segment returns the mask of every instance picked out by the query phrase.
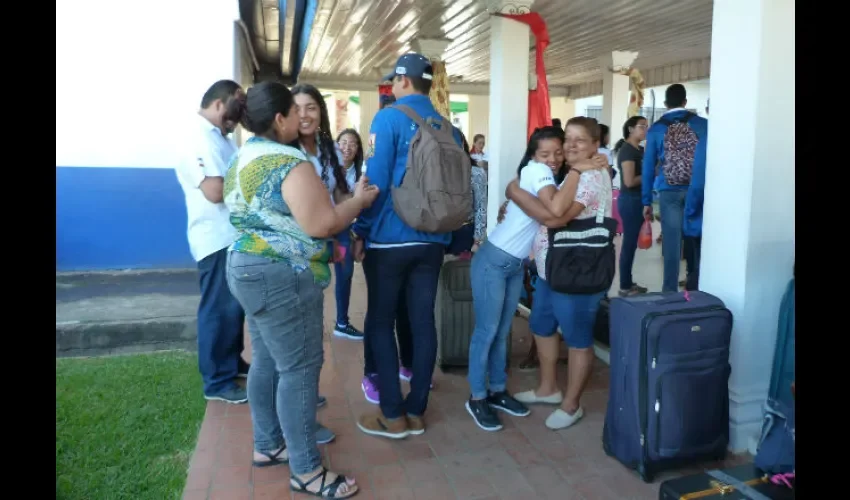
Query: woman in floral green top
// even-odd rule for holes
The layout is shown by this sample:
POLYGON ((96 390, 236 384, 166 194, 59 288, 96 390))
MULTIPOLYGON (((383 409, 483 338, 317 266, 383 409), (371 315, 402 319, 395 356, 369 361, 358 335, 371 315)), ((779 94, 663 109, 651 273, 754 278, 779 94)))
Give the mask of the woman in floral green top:
POLYGON ((277 82, 265 82, 248 89, 244 125, 254 134, 233 158, 225 178, 224 200, 231 214, 231 221, 239 234, 229 251, 227 276, 230 289, 245 310, 252 346, 252 361, 247 388, 254 429, 254 466, 263 467, 290 463, 292 489, 328 498, 348 498, 358 491, 355 481, 323 468, 315 436, 319 376, 323 360, 323 290, 330 280, 328 240, 350 225, 353 219, 376 198, 378 191, 363 175, 356 186, 353 197, 334 206, 314 168, 301 151, 286 145, 297 138, 299 123, 291 91, 277 82))

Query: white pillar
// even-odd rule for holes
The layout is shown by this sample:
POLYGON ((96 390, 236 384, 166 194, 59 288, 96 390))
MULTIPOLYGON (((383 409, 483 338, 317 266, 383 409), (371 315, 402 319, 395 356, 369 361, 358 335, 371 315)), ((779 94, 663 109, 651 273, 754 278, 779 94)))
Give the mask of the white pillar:
POLYGON ((490 138, 486 137, 489 132, 489 96, 483 95, 468 95, 468 119, 469 123, 468 138, 469 142, 473 140, 474 135, 479 134, 484 134, 488 145, 490 142, 490 138))
POLYGON ((795 76, 793 71, 795 48, 795 0, 714 0, 712 43, 711 108, 700 277, 700 288, 721 298, 734 315, 731 355, 730 402, 730 450, 745 450, 759 430, 763 404, 768 390, 781 296, 792 273, 795 253, 795 76), (776 70, 790 66, 779 78, 776 70))
POLYGON ((345 91, 335 91, 333 94, 335 113, 335 118, 332 122, 331 126, 335 129, 337 134, 350 126, 349 124, 351 121, 348 114, 350 101, 349 100, 350 93, 345 91))
POLYGON ((338 132, 336 124, 337 120, 337 112, 336 95, 332 93, 325 98, 325 104, 327 108, 329 120, 330 130, 327 132, 335 139, 338 132))
POLYGON ((599 58, 603 77, 603 105, 601 123, 608 125, 610 129, 610 145, 615 144, 622 136, 622 126, 628 117, 628 106, 630 97, 629 88, 629 76, 613 73, 612 69, 616 71, 630 67, 637 56, 637 52, 629 52, 615 51, 599 58))
POLYGON ((378 90, 376 89, 373 91, 359 91, 360 117, 359 131, 365 146, 368 142, 369 132, 373 118, 377 113, 379 109, 379 97, 378 90))
MULTIPOLYGON (((488 170, 488 234, 496 226, 499 207, 504 202, 504 192, 507 185, 516 175, 516 170, 526 149, 528 110, 530 29, 528 25, 497 16, 491 17, 489 123, 487 138, 489 163, 488 170)), ((528 13, 533 0, 512 0, 508 1, 492 0, 489 6, 493 12, 516 13, 528 13)))
POLYGON ((563 127, 569 119, 575 116, 575 101, 565 97, 554 97, 550 99, 551 115, 552 119, 560 119, 562 123, 563 127))

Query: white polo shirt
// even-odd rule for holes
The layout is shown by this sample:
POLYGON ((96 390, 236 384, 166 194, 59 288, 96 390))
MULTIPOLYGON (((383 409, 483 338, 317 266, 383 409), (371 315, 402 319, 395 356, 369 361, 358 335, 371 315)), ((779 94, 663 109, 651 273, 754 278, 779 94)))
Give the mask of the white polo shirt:
MULTIPOLYGON (((488 237, 488 241, 505 252, 519 259, 529 257, 533 241, 539 228, 540 224, 530 217, 512 200, 508 205, 503 222, 495 227, 488 237)), ((556 186, 551 169, 546 165, 532 160, 523 169, 520 175, 519 187, 523 189, 537 197, 540 190, 547 186, 556 186)))
POLYGON ((190 128, 185 155, 176 169, 177 178, 184 192, 188 218, 187 236, 192 256, 198 262, 210 255, 231 245, 237 237, 237 231, 230 223, 229 212, 224 203, 213 203, 207 200, 200 188, 201 182, 207 177, 224 177, 229 165, 230 160, 237 150, 237 146, 232 139, 222 135, 218 128, 201 115, 197 115, 194 126, 190 128))

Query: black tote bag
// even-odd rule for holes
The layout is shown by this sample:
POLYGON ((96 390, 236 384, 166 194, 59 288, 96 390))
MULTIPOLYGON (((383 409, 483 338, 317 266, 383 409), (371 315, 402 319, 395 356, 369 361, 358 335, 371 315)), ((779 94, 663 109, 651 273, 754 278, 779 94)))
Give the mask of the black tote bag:
POLYGON ((613 282, 616 268, 615 250, 613 241, 618 225, 614 218, 604 216, 604 205, 600 205, 594 218, 574 219, 562 228, 550 228, 548 232, 549 244, 546 260, 546 280, 551 289, 559 293, 576 294, 593 294, 609 290, 613 282))

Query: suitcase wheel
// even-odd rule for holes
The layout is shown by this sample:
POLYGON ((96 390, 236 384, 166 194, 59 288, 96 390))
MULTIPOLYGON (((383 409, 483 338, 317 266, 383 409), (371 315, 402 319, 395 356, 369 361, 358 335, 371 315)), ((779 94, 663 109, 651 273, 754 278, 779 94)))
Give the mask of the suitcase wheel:
POLYGON ((646 483, 652 483, 652 476, 650 472, 646 468, 645 464, 638 464, 637 471, 642 481, 646 483))

